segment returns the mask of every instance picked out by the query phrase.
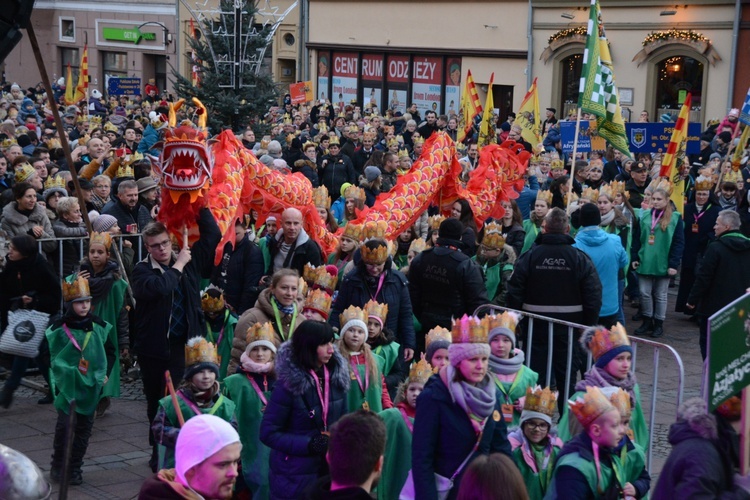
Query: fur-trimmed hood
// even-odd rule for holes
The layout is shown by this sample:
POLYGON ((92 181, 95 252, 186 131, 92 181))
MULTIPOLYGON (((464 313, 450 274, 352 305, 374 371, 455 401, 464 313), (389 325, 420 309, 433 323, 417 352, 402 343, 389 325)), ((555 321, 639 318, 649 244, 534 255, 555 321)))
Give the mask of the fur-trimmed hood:
MULTIPOLYGON (((314 383, 309 373, 305 372, 300 365, 295 362, 292 358, 291 341, 287 341, 281 345, 277 352, 276 363, 276 369, 278 377, 278 382, 284 385, 287 390, 296 396, 300 396, 304 394, 308 391, 315 391, 314 383)), ((333 356, 327 365, 331 374, 330 379, 332 390, 348 391, 350 386, 350 377, 348 367, 343 357, 335 347, 333 356)))
POLYGON ((697 437, 705 439, 716 440, 718 436, 717 425, 714 415, 708 413, 705 401, 699 398, 691 398, 682 404, 678 411, 678 420, 670 427, 669 436, 669 442, 674 445, 684 440, 697 437))

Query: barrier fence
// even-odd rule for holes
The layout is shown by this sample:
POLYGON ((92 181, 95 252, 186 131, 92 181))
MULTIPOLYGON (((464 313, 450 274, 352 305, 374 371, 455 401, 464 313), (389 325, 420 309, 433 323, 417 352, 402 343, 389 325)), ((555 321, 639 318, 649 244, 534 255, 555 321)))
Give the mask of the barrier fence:
MULTIPOLYGON (((561 334, 552 332, 555 324, 567 328, 567 353, 566 376, 564 391, 565 402, 569 400, 570 396, 569 392, 570 380, 574 375, 571 370, 574 347, 574 337, 577 332, 581 332, 588 327, 583 325, 490 304, 486 304, 475 309, 474 315, 479 315, 490 312, 514 312, 528 320, 525 341, 526 366, 530 367, 532 351, 531 347, 533 338, 534 322, 546 322, 548 335, 547 366, 545 387, 549 387, 551 382, 553 353, 553 336, 561 334)), ((631 371, 635 374, 638 358, 639 347, 649 347, 653 349, 653 360, 652 389, 648 419, 647 423, 649 431, 649 445, 647 451, 647 471, 651 473, 654 439, 656 405, 659 392, 659 368, 662 350, 671 356, 676 363, 678 380, 676 399, 676 409, 682 403, 684 386, 684 366, 681 358, 677 351, 669 345, 637 337, 629 336, 630 341, 633 349, 631 371)), ((590 352, 587 359, 586 370, 590 369, 592 360, 590 352)))

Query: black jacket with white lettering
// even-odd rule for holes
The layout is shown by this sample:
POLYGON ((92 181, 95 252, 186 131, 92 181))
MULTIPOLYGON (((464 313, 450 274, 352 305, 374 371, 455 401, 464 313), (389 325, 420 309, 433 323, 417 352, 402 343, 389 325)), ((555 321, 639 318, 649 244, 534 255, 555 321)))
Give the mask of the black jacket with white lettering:
POLYGON ((590 258, 582 251, 570 246, 576 241, 567 234, 540 234, 535 245, 518 259, 507 288, 506 305, 511 308, 591 326, 597 323, 602 301, 602 287, 597 271, 590 258))

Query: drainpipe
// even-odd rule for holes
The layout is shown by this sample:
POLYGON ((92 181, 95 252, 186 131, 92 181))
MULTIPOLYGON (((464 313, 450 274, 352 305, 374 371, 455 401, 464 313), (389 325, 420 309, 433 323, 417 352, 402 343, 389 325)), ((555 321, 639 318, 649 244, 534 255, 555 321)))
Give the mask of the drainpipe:
POLYGON ((727 106, 727 111, 733 107, 733 98, 735 79, 738 41, 741 12, 741 0, 735 0, 735 15, 733 25, 732 48, 730 63, 730 71, 728 87, 727 106))
MULTIPOLYGON (((528 46, 527 55, 527 80, 526 89, 530 88, 533 80, 533 32, 533 9, 532 0, 529 0, 528 11, 527 41, 528 46)), ((739 3, 740 0, 735 0, 739 3)))

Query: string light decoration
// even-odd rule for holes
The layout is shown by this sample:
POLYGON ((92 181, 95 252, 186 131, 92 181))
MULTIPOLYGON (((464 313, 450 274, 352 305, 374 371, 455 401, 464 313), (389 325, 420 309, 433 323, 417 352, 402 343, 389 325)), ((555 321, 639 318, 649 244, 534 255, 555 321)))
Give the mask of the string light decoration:
POLYGON ((562 39, 569 38, 576 36, 586 36, 587 32, 587 27, 584 25, 576 27, 570 28, 566 28, 555 33, 551 35, 548 39, 548 44, 552 44, 554 42, 562 39))
POLYGON ((706 42, 710 42, 710 40, 702 34, 691 30, 687 30, 669 29, 671 30, 653 32, 646 36, 642 43, 643 47, 656 42, 674 40, 686 42, 695 42, 699 43, 706 42))

